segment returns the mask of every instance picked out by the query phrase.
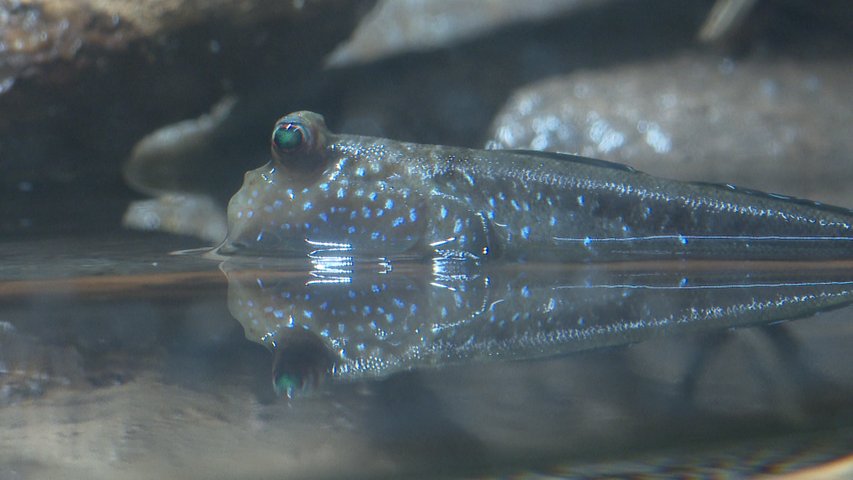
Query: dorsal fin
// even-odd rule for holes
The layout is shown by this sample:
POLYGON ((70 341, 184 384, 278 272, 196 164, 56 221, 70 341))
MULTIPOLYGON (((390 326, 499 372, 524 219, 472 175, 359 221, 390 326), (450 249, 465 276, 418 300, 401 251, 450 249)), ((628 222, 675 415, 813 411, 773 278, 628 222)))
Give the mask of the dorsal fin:
MULTIPOLYGON (((821 202, 784 195, 735 186, 736 185, 698 181, 685 181, 685 183, 729 191, 735 191, 756 197, 780 200, 809 207, 817 208, 821 210, 847 216, 853 216, 853 209, 825 204, 821 202)), ((632 167, 620 163, 563 153, 529 150, 512 149, 504 151, 515 153, 577 163, 628 172, 640 172, 632 167)))
POLYGON ((825 211, 847 216, 853 216, 853 209, 833 205, 825 204, 821 202, 780 194, 764 192, 763 191, 740 187, 730 184, 724 184, 711 182, 693 181, 688 183, 695 185, 729 191, 734 191, 756 197, 774 199, 819 209, 825 211))
POLYGON ((512 149, 502 151, 537 157, 552 159, 560 161, 572 162, 587 165, 612 169, 621 171, 632 172, 637 172, 634 168, 624 164, 603 160, 579 156, 572 154, 543 151, 512 149))

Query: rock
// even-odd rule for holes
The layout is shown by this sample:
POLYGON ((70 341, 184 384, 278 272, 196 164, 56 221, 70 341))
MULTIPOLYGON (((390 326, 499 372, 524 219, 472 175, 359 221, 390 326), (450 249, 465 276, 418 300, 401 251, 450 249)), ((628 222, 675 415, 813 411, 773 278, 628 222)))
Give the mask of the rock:
MULTIPOLYGON (((72 224, 109 222, 118 226, 122 208, 117 198, 128 197, 120 175, 120 166, 137 140, 159 126, 199 115, 226 95, 251 96, 252 92, 278 90, 279 98, 266 98, 267 111, 257 114, 257 121, 267 127, 284 106, 276 104, 311 83, 322 67, 322 58, 347 36, 360 17, 372 6, 372 0, 337 0, 266 2, 258 0, 214 0, 206 3, 193 0, 0 0, 0 203, 33 206, 49 192, 53 198, 96 191, 104 208, 95 214, 86 202, 54 202, 37 210, 61 209, 60 219, 74 218, 76 222, 58 221, 50 228, 74 228, 72 224), (86 219, 91 215, 103 220, 86 219)), ((0 220, 0 229, 38 229, 44 227, 16 207, 14 220, 0 220)))
MULTIPOLYGON (((0 84, 0 94, 9 90, 19 77, 27 78, 38 76, 40 82, 60 82, 69 79, 67 75, 50 75, 56 68, 78 70, 89 68, 100 60, 98 56, 130 48, 136 42, 150 41, 148 47, 171 41, 170 37, 188 29, 227 23, 233 26, 247 28, 263 25, 275 20, 297 32, 309 24, 318 27, 317 18, 322 16, 326 24, 332 16, 326 14, 331 8, 352 10, 356 3, 337 0, 275 2, 271 3, 260 0, 212 0, 205 2, 182 0, 152 0, 141 2, 130 0, 1 0, 0 5, 0 84)), ((215 38, 210 38, 210 54, 216 54, 221 47, 215 38)), ((327 26, 320 31, 327 33, 333 30, 327 26)))
POLYGON ((691 2, 666 3, 666 7, 638 2, 602 2, 598 8, 580 8, 536 22, 520 22, 497 29, 477 38, 459 39, 443 48, 400 55, 371 64, 331 70, 330 95, 337 95, 338 100, 331 110, 322 110, 330 127, 335 131, 371 135, 427 143, 482 147, 491 121, 512 92, 524 85, 547 77, 581 68, 643 61, 671 54, 692 40, 706 13, 706 6, 691 2), (616 21, 620 28, 612 28, 616 21))
POLYGON ((79 388, 85 385, 83 370, 83 359, 74 347, 44 345, 32 336, 18 333, 11 323, 0 321, 0 408, 29 399, 43 396, 46 391, 56 387, 67 388, 79 388))
POLYGON ((124 167, 124 177, 132 188, 157 198, 132 202, 121 220, 125 227, 148 231, 162 231, 184 235, 192 235, 212 243, 219 243, 227 234, 227 224, 223 206, 230 192, 227 187, 230 177, 239 178, 241 172, 232 170, 228 165, 241 165, 238 159, 221 157, 222 150, 226 149, 228 134, 226 127, 237 101, 234 97, 226 97, 205 114, 196 119, 186 120, 160 128, 138 142, 124 167))
POLYGON ((847 161, 853 142, 846 127, 853 121, 853 101, 848 93, 853 75, 843 59, 746 59, 739 61, 714 56, 690 54, 648 63, 620 66, 555 77, 518 89, 494 120, 489 148, 532 149, 567 152, 625 163, 652 174, 683 179, 723 182, 850 206, 853 199, 849 186, 853 180, 853 166, 847 161))
POLYGON ((122 220, 123 225, 129 228, 148 231, 160 231, 183 235, 195 236, 214 245, 224 239, 227 233, 227 222, 223 209, 209 196, 193 194, 176 195, 166 194, 153 199, 135 201, 130 204, 122 220))
POLYGON ((487 2, 480 0, 382 0, 362 22, 348 41, 336 48, 329 58, 329 65, 338 66, 372 61, 391 55, 409 51, 423 50, 447 46, 459 41, 476 36, 510 23, 540 20, 583 7, 596 6, 608 0, 529 0, 522 2, 514 0, 491 0, 487 2))

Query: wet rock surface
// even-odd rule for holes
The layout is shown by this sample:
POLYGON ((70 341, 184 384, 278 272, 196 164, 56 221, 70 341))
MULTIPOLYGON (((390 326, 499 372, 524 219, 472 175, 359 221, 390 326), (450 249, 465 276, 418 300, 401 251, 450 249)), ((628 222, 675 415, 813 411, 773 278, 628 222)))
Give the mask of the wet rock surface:
MULTIPOLYGON (((249 60, 242 67, 272 67, 273 63, 298 62, 309 68, 311 58, 320 57, 332 46, 344 38, 359 16, 369 8, 371 1, 347 2, 336 0, 277 2, 271 3, 254 0, 217 0, 206 2, 179 0, 157 0, 145 2, 122 0, 3 0, 0 4, 0 63, 1 93, 8 93, 20 82, 60 86, 72 86, 90 78, 85 76, 89 70, 105 69, 120 60, 127 62, 112 67, 135 68, 149 67, 163 77, 163 90, 189 85, 171 84, 169 75, 198 75, 204 71, 180 71, 176 64, 182 61, 192 61, 184 67, 208 67, 208 73, 222 75, 221 81, 239 82, 247 77, 239 75, 238 60, 249 60), (247 59, 241 55, 254 48, 256 59, 247 59), (279 46, 288 42, 296 53, 279 46), (158 56, 165 56, 165 62, 156 62, 158 56)), ((28 92, 19 92, 20 96, 10 95, 1 98, 10 103, 27 99, 28 92)), ((39 119, 49 112, 36 109, 25 113, 39 119)), ((6 116, 0 126, 7 127, 11 119, 6 116)), ((125 85, 129 94, 133 92, 132 85, 125 85)), ((19 86, 15 89, 26 89, 29 85, 19 86)))
POLYGON ((502 1, 483 2, 479 0, 383 0, 359 26, 348 41, 336 48, 329 58, 329 63, 336 66, 373 61, 403 52, 434 49, 485 33, 511 23, 541 20, 566 13, 575 9, 599 6, 608 0, 529 0, 524 2, 502 1))
MULTIPOLYGON (((241 95, 258 90, 269 92, 279 88, 279 97, 266 99, 271 110, 257 114, 259 124, 267 125, 284 103, 295 100, 293 93, 313 83, 309 78, 319 70, 323 56, 348 35, 360 16, 373 4, 369 1, 262 2, 251 0, 225 0, 210 2, 163 0, 151 2, 111 1, 6 1, 0 2, 0 166, 0 189, 5 212, 0 231, 72 231, 84 224, 118 224, 128 193, 120 174, 120 166, 137 140, 158 126, 196 116, 227 94, 241 95), (81 199, 52 206, 43 197, 81 199)), ((263 143, 266 133, 256 138, 263 143)))
POLYGON ((82 359, 73 347, 64 346, 56 348, 52 348, 41 345, 36 338, 19 334, 11 323, 1 322, 0 327, 0 400, 0 408, 28 399, 40 397, 51 387, 74 388, 83 383, 82 359))
POLYGON ((734 59, 722 56, 689 54, 656 62, 579 72, 542 81, 518 90, 494 121, 489 148, 528 149, 566 152, 625 163, 656 175, 681 179, 733 183, 761 190, 770 190, 842 205, 848 205, 853 197, 848 187, 853 181, 853 168, 848 160, 853 142, 845 127, 853 122, 853 102, 850 95, 853 79, 847 59, 829 58, 798 60, 787 57, 734 59))

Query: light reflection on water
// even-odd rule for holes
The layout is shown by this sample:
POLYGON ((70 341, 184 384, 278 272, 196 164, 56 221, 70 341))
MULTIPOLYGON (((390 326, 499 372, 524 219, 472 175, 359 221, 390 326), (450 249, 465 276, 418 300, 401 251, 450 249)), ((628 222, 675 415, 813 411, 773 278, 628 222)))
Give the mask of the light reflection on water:
MULTIPOLYGON (((821 446, 811 463, 842 453, 851 438, 853 390, 848 298, 853 290, 851 265, 716 264, 709 262, 609 266, 485 265, 448 261, 421 264, 383 261, 359 263, 343 257, 310 262, 228 261, 220 266, 210 260, 106 248, 90 245, 45 267, 46 275, 17 275, 6 262, 0 285, 0 426, 0 476, 58 475, 85 478, 312 476, 346 478, 411 473, 472 475, 563 464, 560 475, 588 472, 583 465, 616 465, 628 458, 639 465, 672 449, 690 450, 692 455, 667 459, 700 464, 733 441, 772 445, 765 437, 805 436, 821 446), (102 260, 97 268, 84 261, 83 250, 102 260), (270 385, 284 370, 289 381, 270 385)), ((763 467, 742 459, 741 467, 758 471, 763 467)))

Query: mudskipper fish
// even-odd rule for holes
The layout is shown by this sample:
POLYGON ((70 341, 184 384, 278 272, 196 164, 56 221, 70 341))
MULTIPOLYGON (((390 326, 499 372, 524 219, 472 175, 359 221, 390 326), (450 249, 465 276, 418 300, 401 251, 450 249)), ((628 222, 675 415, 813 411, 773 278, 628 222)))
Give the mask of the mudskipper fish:
POLYGON ((526 151, 477 150, 458 147, 405 143, 387 139, 330 133, 321 116, 311 112, 295 112, 278 120, 272 134, 272 159, 266 165, 246 173, 242 187, 231 199, 228 209, 229 234, 217 252, 224 254, 285 256, 319 250, 331 250, 359 256, 388 256, 495 258, 515 260, 610 261, 673 258, 780 259, 793 260, 840 259, 853 257, 853 212, 843 208, 725 185, 683 182, 655 177, 622 165, 572 155, 526 151))

